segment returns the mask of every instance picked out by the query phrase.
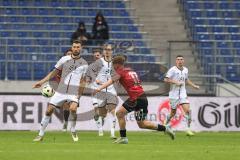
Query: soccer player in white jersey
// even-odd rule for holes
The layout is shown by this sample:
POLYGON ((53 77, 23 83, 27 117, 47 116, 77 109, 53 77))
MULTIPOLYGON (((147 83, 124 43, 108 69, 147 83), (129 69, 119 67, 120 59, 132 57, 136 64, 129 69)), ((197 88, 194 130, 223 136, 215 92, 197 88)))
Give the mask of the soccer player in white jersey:
POLYGON ((187 98, 186 87, 185 89, 185 84, 187 84, 196 89, 199 89, 199 86, 194 84, 188 77, 188 70, 185 66, 184 68, 184 58, 182 55, 178 55, 176 58, 176 66, 171 67, 168 71, 164 79, 165 82, 170 83, 170 87, 169 98, 171 107, 171 111, 170 116, 167 116, 166 124, 168 125, 172 117, 176 114, 176 110, 178 105, 182 105, 184 111, 188 129, 187 130, 186 132, 188 136, 192 136, 195 134, 190 130, 191 118, 191 114, 189 102, 187 98))
POLYGON ((45 115, 42 120, 40 130, 38 136, 32 141, 42 141, 44 136, 45 130, 48 124, 52 114, 55 108, 59 108, 61 106, 67 101, 69 102, 70 106, 69 111, 70 109, 70 114, 69 121, 70 129, 72 136, 74 142, 78 141, 78 137, 75 129, 77 117, 77 108, 79 104, 79 99, 82 94, 85 87, 85 75, 87 70, 88 64, 84 59, 80 57, 80 53, 82 46, 80 41, 74 41, 72 45, 72 54, 63 57, 57 62, 53 71, 52 71, 45 77, 41 80, 37 82, 33 85, 33 88, 38 88, 58 74, 59 71, 62 71, 61 78, 58 87, 53 96, 50 100, 46 111, 45 115))
MULTIPOLYGON (((115 110, 118 103, 117 93, 113 85, 112 85, 108 87, 103 91, 97 94, 92 97, 92 102, 93 106, 95 109, 95 113, 94 118, 96 122, 97 127, 99 136, 103 136, 103 128, 104 118, 106 117, 107 113, 109 113, 111 126, 111 138, 116 139, 115 132, 116 121, 115 110)), ((97 60, 89 66, 87 73, 87 78, 88 80, 91 84, 91 88, 94 90, 106 82, 111 78, 112 66, 112 55, 113 49, 111 44, 107 44, 105 45, 104 46, 103 57, 97 60)))

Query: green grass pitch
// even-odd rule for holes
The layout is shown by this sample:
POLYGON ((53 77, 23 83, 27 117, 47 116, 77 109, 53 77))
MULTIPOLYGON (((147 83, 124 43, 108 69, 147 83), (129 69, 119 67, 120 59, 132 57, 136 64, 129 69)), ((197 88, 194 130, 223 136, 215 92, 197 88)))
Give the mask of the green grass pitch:
POLYGON ((176 133, 176 139, 173 141, 167 136, 162 133, 156 132, 128 132, 129 144, 113 144, 109 137, 109 133, 105 133, 104 137, 98 137, 96 132, 78 132, 79 137, 79 141, 74 143, 71 138, 70 134, 67 132, 47 132, 43 142, 37 143, 31 141, 37 134, 37 132, 23 131, 0 131, 0 160, 240 160, 240 132, 205 132, 197 133, 194 137, 188 138, 185 133, 179 132, 176 133))

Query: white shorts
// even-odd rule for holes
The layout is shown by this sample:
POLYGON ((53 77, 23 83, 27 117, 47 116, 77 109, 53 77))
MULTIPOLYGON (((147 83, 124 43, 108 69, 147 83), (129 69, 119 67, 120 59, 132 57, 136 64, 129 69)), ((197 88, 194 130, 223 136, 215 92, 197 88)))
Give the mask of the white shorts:
POLYGON ((103 107, 107 105, 108 104, 112 104, 116 105, 118 104, 118 100, 117 96, 111 93, 107 92, 100 92, 96 94, 92 97, 92 103, 94 107, 103 107))
POLYGON ((60 107, 64 104, 62 103, 69 102, 74 102, 79 103, 79 101, 76 95, 63 94, 58 92, 54 92, 56 93, 51 98, 49 102, 51 104, 57 107, 60 107))
POLYGON ((183 104, 189 104, 189 100, 186 98, 182 98, 178 99, 169 99, 171 108, 174 109, 176 109, 178 105, 183 104))

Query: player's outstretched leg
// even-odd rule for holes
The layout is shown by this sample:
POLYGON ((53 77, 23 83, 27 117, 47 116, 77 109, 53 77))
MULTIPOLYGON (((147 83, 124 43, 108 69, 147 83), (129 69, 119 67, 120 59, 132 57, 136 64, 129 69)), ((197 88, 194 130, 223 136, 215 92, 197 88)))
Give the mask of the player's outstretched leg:
POLYGON ((186 120, 187 124, 187 128, 186 133, 187 136, 194 136, 195 134, 191 131, 190 127, 191 121, 191 114, 189 111, 188 114, 185 115, 186 120))
POLYGON ((111 129, 110 130, 111 134, 110 138, 112 139, 116 139, 115 132, 116 123, 116 119, 115 110, 114 110, 110 112, 110 117, 111 129))
POLYGON ((192 117, 191 119, 191 112, 189 103, 185 103, 187 104, 182 104, 184 112, 185 112, 185 116, 187 125, 186 135, 189 136, 194 136, 194 134, 191 130, 190 127, 192 119, 191 121, 192 117))
POLYGON ((103 124, 104 118, 101 116, 99 116, 97 122, 96 120, 96 124, 98 129, 98 134, 99 136, 103 136, 104 135, 103 130, 103 124))
POLYGON ((152 123, 153 122, 146 120, 142 120, 144 121, 137 121, 137 123, 139 127, 140 128, 144 129, 148 129, 160 131, 165 132, 173 141, 175 138, 175 134, 173 130, 172 131, 171 127, 158 124, 152 123))
POLYGON ((128 144, 128 139, 126 135, 126 123, 125 116, 127 113, 127 111, 122 105, 118 110, 116 114, 116 116, 117 116, 120 129, 120 137, 112 143, 123 144, 128 144))
POLYGON ((67 131, 68 121, 68 120, 70 114, 69 109, 69 105, 66 101, 63 105, 63 119, 64 117, 63 129, 61 130, 66 131, 67 131))
POLYGON ((74 102, 72 102, 70 108, 70 118, 69 116, 70 122, 69 120, 70 129, 73 141, 76 142, 78 141, 78 136, 75 128, 76 126, 77 115, 76 111, 77 113, 77 108, 78 104, 74 102))
POLYGON ((42 141, 44 136, 46 127, 47 127, 49 122, 54 109, 55 108, 51 105, 48 106, 48 107, 45 115, 42 119, 40 128, 38 136, 37 136, 32 140, 35 142, 37 142, 42 141))

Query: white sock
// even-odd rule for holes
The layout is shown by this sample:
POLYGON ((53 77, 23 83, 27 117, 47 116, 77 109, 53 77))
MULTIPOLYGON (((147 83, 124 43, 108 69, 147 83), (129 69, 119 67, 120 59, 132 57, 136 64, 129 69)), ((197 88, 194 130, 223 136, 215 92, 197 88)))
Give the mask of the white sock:
POLYGON ((103 124, 103 117, 99 116, 97 122, 96 120, 96 125, 98 129, 99 130, 103 130, 103 126, 102 128, 103 124))
POLYGON ((45 130, 49 122, 51 117, 49 116, 47 116, 45 115, 42 120, 41 123, 40 131, 39 132, 39 136, 44 136, 45 130))
POLYGON ((115 136, 115 132, 116 122, 116 116, 111 114, 110 115, 111 130, 111 136, 115 136))
POLYGON ((69 120, 70 119, 69 121, 70 129, 71 132, 76 132, 75 128, 76 126, 77 114, 74 112, 70 112, 69 120))

